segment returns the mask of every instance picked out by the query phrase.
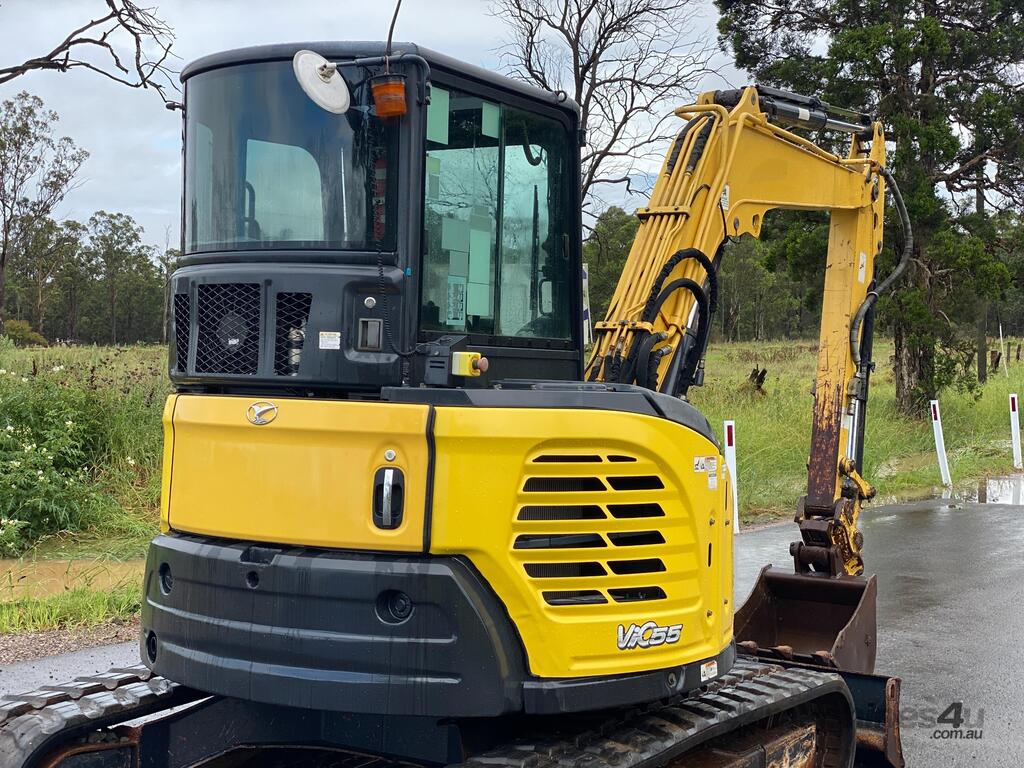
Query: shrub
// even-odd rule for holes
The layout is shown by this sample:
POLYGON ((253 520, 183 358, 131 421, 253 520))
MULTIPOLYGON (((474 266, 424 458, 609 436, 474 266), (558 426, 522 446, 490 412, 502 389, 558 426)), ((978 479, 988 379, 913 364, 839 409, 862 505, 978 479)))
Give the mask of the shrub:
POLYGON ((39 333, 33 330, 28 322, 23 320, 8 320, 4 322, 2 327, 3 335, 10 340, 17 346, 44 346, 48 345, 47 339, 39 333))
POLYGON ((54 376, 29 377, 0 369, 0 451, 0 517, 7 521, 0 531, 0 548, 10 554, 18 552, 43 535, 63 530, 80 530, 93 524, 116 502, 93 484, 94 468, 110 446, 104 425, 117 404, 112 393, 62 383, 54 376))
POLYGON ((0 557, 12 557, 20 554, 24 547, 25 542, 22 530, 27 524, 23 521, 9 519, 4 517, 0 517, 0 557))

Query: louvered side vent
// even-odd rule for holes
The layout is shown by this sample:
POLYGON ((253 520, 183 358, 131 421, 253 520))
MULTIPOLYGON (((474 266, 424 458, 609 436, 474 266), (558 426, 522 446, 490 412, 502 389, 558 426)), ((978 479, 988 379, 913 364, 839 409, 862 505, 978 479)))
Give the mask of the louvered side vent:
POLYGON ((276 294, 276 325, 274 366, 275 374, 279 376, 298 376, 306 334, 306 328, 311 308, 312 294, 308 293, 283 292, 276 294))
POLYGON ((672 543, 661 529, 666 515, 663 503, 671 493, 652 461, 618 453, 551 451, 534 456, 526 463, 515 516, 512 555, 546 604, 557 608, 575 609, 587 606, 664 600, 670 597, 666 591, 667 557, 672 543))
POLYGON ((190 327, 190 313, 191 305, 189 293, 176 293, 173 299, 173 319, 175 354, 175 370, 182 373, 186 371, 187 367, 190 327))
POLYGON ((260 343, 261 299, 260 285, 255 283, 226 283, 222 284, 203 284, 198 287, 197 314, 198 329, 195 365, 196 373, 206 374, 253 375, 258 372, 260 343))

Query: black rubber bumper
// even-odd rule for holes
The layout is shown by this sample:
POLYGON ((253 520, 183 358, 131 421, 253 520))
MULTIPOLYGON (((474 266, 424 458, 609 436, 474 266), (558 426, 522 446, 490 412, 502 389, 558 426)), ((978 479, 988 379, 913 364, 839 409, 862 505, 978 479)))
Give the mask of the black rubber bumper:
MULTIPOLYGON (((639 674, 594 678, 540 679, 529 676, 521 642, 502 604, 469 563, 459 558, 367 554, 223 542, 185 535, 160 535, 151 544, 145 578, 141 647, 142 660, 156 673, 187 686, 215 694, 296 707, 374 714, 485 717, 515 712, 542 713, 581 711, 659 699, 700 685, 700 663, 639 674)), ((734 645, 717 656, 719 675, 727 673, 735 658, 734 645)))

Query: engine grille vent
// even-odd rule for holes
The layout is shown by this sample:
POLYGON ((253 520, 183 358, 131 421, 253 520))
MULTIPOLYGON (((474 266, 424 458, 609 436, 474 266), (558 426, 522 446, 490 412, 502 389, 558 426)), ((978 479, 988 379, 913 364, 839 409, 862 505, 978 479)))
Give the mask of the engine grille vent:
POLYGON ((534 505, 521 507, 518 513, 518 520, 523 521, 581 520, 589 520, 604 519, 608 517, 599 505, 556 505, 540 506, 534 505))
POLYGON ((562 450, 542 453, 527 460, 511 551, 548 606, 571 609, 597 605, 665 600, 669 597, 664 587, 646 580, 667 581, 664 576, 652 576, 669 572, 668 554, 681 549, 678 540, 671 551, 670 530, 652 530, 656 518, 666 518, 664 502, 674 496, 652 461, 620 453, 575 452, 562 450))
POLYGON ((543 592, 543 597, 548 604, 553 606, 606 604, 608 602, 606 597, 600 592, 596 590, 575 590, 573 591, 547 591, 543 592))
POLYGON ((173 321, 175 352, 175 370, 184 373, 187 367, 190 327, 190 317, 191 301, 188 293, 175 293, 173 300, 173 321))
POLYGON ((197 318, 198 330, 195 367, 197 373, 248 375, 256 374, 258 369, 260 341, 260 285, 255 283, 225 283, 221 284, 203 284, 198 286, 197 318))
POLYGON ((276 294, 276 323, 274 369, 275 374, 281 376, 297 376, 299 372, 312 300, 312 293, 281 292, 276 294))

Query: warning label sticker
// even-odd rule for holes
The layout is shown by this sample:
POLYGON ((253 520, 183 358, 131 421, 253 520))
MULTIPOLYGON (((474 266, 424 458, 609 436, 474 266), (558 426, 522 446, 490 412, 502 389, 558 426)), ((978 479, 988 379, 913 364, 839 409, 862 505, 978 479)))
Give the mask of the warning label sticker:
POLYGON ((319 334, 319 349, 324 350, 340 350, 341 346, 341 333, 337 331, 321 331, 319 334))
POLYGON ((704 683, 718 676, 718 668, 717 661, 709 661, 701 665, 700 670, 701 682, 704 683))
POLYGON ((718 457, 716 456, 695 456, 693 459, 693 466, 694 472, 716 472, 718 457))
POLYGON ((698 456, 693 459, 694 473, 707 473, 708 487, 711 491, 717 489, 718 481, 718 456, 698 456))

